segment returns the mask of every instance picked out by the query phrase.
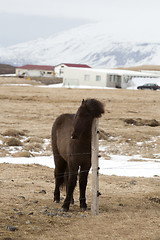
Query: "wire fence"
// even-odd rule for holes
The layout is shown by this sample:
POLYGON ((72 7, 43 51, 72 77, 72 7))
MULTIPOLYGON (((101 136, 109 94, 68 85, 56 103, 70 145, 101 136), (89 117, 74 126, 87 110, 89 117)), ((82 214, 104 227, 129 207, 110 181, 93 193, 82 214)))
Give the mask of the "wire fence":
MULTIPOLYGON (((98 174, 99 172, 99 170, 115 170, 113 169, 118 170, 116 169, 125 170, 125 169, 127 170, 131 169, 136 170, 152 170, 150 169, 154 170, 155 168, 153 167, 152 169, 149 165, 149 167, 143 167, 148 161, 147 159, 146 162, 141 163, 137 163, 133 164, 134 161, 133 161, 131 166, 121 165, 120 167, 120 165, 112 167, 101 167, 103 168, 98 167, 98 169, 93 169, 92 167, 88 170, 81 170, 80 166, 78 170, 78 171, 71 172, 73 171, 64 172, 66 171, 57 173, 62 176, 62 175, 67 176, 78 175, 76 174, 93 171, 97 171, 98 174)), ((82 153, 75 153, 70 154, 64 153, 63 156, 71 156, 69 157, 76 156, 81 156, 83 157, 85 155, 90 155, 91 157, 91 152, 86 152, 82 153)), ((54 154, 53 157, 60 156, 60 154, 54 154)), ((160 168, 160 161, 157 161, 158 164, 159 162, 159 170, 160 168)), ((99 155, 98 157, 100 158, 101 156, 99 155)), ((108 160, 106 160, 106 161, 110 161, 108 160)), ((105 162, 105 158, 104 160, 105 162)), ((151 162, 150 160, 149 162, 151 162)))

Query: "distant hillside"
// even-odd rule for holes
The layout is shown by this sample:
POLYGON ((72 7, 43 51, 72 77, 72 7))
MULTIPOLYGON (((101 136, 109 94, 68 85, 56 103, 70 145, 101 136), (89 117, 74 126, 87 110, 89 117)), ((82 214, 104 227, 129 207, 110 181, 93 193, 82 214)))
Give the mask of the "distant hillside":
POLYGON ((14 74, 15 72, 15 67, 7 64, 0 64, 0 74, 14 74))
POLYGON ((148 65, 156 65, 160 63, 160 45, 159 41, 151 41, 140 38, 136 35, 135 37, 125 33, 125 35, 119 32, 112 35, 109 34, 105 24, 97 23, 92 24, 87 24, 46 38, 41 38, 31 41, 22 43, 4 48, 0 48, 0 63, 10 64, 16 66, 21 66, 26 64, 55 65, 62 63, 79 63, 88 65, 95 68, 111 68, 148 65))
POLYGON ((123 69, 135 71, 139 71, 143 70, 148 71, 160 71, 160 65, 144 65, 140 66, 137 66, 129 67, 117 68, 119 69, 123 69))

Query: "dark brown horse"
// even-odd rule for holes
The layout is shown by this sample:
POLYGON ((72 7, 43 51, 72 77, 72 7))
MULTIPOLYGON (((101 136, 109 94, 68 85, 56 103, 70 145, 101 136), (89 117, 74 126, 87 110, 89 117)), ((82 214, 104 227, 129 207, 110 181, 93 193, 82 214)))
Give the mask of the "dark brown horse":
POLYGON ((78 170, 80 170, 79 177, 80 199, 80 206, 84 211, 87 207, 85 194, 87 183, 88 173, 90 169, 91 165, 91 135, 92 123, 94 118, 100 118, 104 112, 104 108, 103 104, 99 101, 95 99, 88 99, 82 101, 81 105, 78 109, 76 114, 63 114, 58 117, 55 121, 52 128, 52 147, 54 156, 55 166, 55 180, 54 201, 59 203, 60 199, 60 187, 64 182, 65 176, 67 176, 66 187, 66 197, 62 207, 64 211, 68 211, 71 202, 74 202, 73 197, 73 192, 76 185, 77 180, 78 170))

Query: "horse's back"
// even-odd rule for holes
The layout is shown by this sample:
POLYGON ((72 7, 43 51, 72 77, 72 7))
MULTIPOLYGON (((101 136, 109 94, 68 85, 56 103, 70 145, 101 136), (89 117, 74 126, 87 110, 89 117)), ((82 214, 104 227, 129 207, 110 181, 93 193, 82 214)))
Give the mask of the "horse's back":
POLYGON ((66 126, 70 127, 74 117, 74 114, 69 114, 65 113, 67 114, 62 114, 56 118, 55 123, 54 121, 52 129, 52 133, 53 135, 55 131, 59 129, 62 129, 64 125, 68 125, 66 126))

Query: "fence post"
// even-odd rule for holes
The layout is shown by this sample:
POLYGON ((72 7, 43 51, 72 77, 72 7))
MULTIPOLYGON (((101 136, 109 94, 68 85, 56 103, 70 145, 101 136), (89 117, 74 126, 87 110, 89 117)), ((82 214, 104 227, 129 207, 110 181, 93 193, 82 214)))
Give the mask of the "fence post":
POLYGON ((93 121, 92 126, 92 144, 91 142, 92 155, 91 160, 92 158, 92 197, 91 212, 92 216, 98 215, 99 213, 99 200, 98 196, 99 192, 99 164, 98 155, 99 151, 98 139, 99 141, 98 134, 98 120, 96 117, 93 121))

